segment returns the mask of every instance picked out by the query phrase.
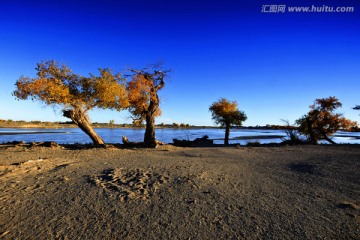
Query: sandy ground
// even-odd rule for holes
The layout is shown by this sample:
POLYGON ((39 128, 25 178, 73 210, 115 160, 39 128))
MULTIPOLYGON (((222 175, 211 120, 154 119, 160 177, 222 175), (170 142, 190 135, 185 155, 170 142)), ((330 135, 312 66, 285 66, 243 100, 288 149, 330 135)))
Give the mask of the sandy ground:
POLYGON ((7 239, 360 239, 360 145, 318 146, 252 147, 178 148, 171 146, 162 146, 157 149, 120 149, 116 148, 71 150, 66 148, 32 147, 14 147, 1 145, 0 153, 0 238, 7 239))

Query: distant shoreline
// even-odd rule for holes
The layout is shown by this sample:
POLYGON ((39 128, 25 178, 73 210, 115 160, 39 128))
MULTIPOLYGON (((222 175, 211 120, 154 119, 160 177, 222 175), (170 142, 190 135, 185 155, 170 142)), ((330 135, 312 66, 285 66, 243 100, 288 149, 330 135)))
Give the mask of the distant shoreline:
MULTIPOLYGON (((49 122, 33 121, 29 122, 25 121, 1 120, 0 118, 0 129, 5 128, 30 129, 54 129, 75 128, 79 128, 76 124, 69 122, 49 122)), ((171 124, 158 124, 154 127, 157 129, 224 129, 219 126, 197 126, 186 124, 178 124, 175 123, 171 124)), ((92 123, 92 127, 96 129, 106 128, 127 129, 144 129, 146 125, 138 125, 126 123, 122 124, 99 123, 95 122, 96 123, 92 123)), ((267 125, 265 126, 243 126, 237 127, 235 126, 231 129, 241 129, 264 130, 276 130, 297 129, 294 127, 279 125, 267 125)))
MULTIPOLYGON (((74 128, 79 128, 76 124, 69 122, 49 122, 33 121, 29 122, 25 121, 3 120, 0 119, 0 128, 18 128, 29 129, 36 128, 51 129, 74 128)), ((168 128, 175 129, 220 129, 223 127, 217 126, 197 126, 186 124, 180 124, 175 123, 171 124, 157 124, 155 127, 158 129, 168 128)), ((99 123, 96 122, 91 124, 93 128, 129 128, 140 129, 145 128, 145 125, 138 125, 125 123, 121 124, 99 123)), ((272 125, 268 125, 266 126, 250 126, 232 127, 232 129, 248 129, 279 130, 286 129, 286 126, 272 125)))
POLYGON ((5 135, 16 135, 33 134, 65 134, 68 132, 63 132, 47 131, 31 131, 25 132, 27 131, 19 132, 1 132, 0 130, 0 136, 5 135))

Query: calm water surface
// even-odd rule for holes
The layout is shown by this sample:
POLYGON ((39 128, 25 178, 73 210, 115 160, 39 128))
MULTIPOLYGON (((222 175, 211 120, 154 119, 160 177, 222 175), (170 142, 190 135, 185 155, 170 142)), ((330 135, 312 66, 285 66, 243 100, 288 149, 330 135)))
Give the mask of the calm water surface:
MULTIPOLYGON (((78 128, 50 129, 30 129, 8 128, 2 128, 0 131, 0 143, 15 141, 35 142, 44 141, 53 141, 59 143, 91 143, 90 138, 78 128), (14 133, 10 135, 1 135, 5 133, 14 133)), ((168 143, 172 143, 174 138, 188 140, 193 140, 208 134, 210 139, 215 139, 214 142, 218 144, 223 143, 224 133, 224 129, 168 129, 156 129, 156 136, 159 141, 168 143)), ((245 144, 249 142, 259 141, 261 143, 278 143, 283 140, 280 138, 269 138, 269 136, 276 135, 285 137, 286 135, 284 131, 280 130, 265 130, 243 129, 232 129, 230 135, 230 143, 236 143, 245 144), (237 140, 236 137, 249 137, 249 139, 237 140), (258 139, 250 139, 252 136, 265 137, 258 139)), ((145 129, 100 128, 102 129, 94 129, 103 139, 107 143, 121 143, 123 134, 128 137, 130 141, 142 141, 145 129)), ((360 144, 360 133, 338 132, 331 138, 336 142, 341 143, 360 144)))

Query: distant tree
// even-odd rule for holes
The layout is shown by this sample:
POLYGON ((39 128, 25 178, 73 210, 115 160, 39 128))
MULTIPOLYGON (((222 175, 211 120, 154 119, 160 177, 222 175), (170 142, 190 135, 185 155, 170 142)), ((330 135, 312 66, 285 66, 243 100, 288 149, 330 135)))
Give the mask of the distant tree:
POLYGON ((158 95, 158 91, 162 89, 165 85, 165 79, 168 71, 161 71, 159 67, 155 67, 149 70, 130 70, 134 73, 131 78, 127 85, 128 99, 130 105, 129 110, 133 117, 141 122, 145 120, 146 126, 144 138, 144 142, 146 146, 151 147, 155 147, 157 143, 155 135, 155 117, 162 115, 159 106, 160 104, 160 100, 158 95))
POLYGON ((357 123, 349 120, 345 118, 342 114, 333 112, 342 106, 342 105, 336 97, 330 97, 328 98, 323 98, 315 100, 313 105, 309 106, 311 110, 305 115, 296 121, 299 126, 299 132, 307 136, 312 144, 317 144, 319 140, 323 139, 335 145, 335 142, 329 138, 332 134, 341 129, 347 130, 352 127, 357 126, 357 123))
POLYGON ((110 120, 109 123, 110 126, 113 127, 115 123, 115 120, 110 120))
POLYGON ((12 93, 17 99, 39 101, 51 106, 59 106, 62 108, 63 116, 69 118, 83 131, 89 136, 95 145, 100 145, 104 144, 104 140, 92 129, 87 113, 90 109, 97 108, 120 110, 128 106, 124 81, 119 74, 115 75, 108 69, 99 69, 100 75, 98 76, 90 75, 90 77, 84 77, 74 73, 65 65, 59 65, 53 61, 48 61, 37 64, 37 78, 22 77, 15 83, 17 89, 12 93))
POLYGON ((229 144, 230 127, 233 125, 241 126, 243 121, 245 121, 247 118, 246 114, 242 111, 238 110, 238 106, 236 101, 230 101, 225 98, 222 98, 212 104, 209 109, 210 110, 212 114, 212 119, 216 122, 214 123, 219 124, 226 129, 225 131, 225 135, 224 144, 227 145, 229 144))

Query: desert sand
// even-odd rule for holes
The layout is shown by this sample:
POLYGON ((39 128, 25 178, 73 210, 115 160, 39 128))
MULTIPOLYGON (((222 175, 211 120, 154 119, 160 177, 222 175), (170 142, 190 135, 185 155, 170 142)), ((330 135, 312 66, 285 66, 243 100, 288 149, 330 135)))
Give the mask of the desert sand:
POLYGON ((248 147, 181 148, 165 145, 155 149, 121 149, 117 147, 80 149, 73 149, 66 147, 39 147, 0 145, 0 238, 5 239, 360 239, 360 145, 316 146, 248 147))

